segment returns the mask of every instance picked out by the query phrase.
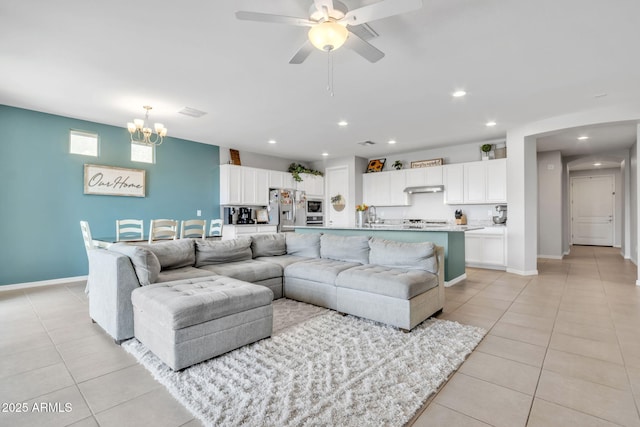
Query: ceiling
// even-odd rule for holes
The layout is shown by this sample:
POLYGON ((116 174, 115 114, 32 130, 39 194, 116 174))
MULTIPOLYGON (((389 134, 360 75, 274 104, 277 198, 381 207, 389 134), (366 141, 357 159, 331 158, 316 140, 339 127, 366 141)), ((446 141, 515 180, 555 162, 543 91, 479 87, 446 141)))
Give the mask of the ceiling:
MULTIPOLYGON (((508 129, 545 118, 636 101, 640 98, 638 42, 640 38, 640 1, 616 0, 615 5, 601 0, 515 0, 424 0, 421 10, 369 23, 380 36, 369 41, 387 55, 373 65, 345 47, 334 52, 334 97, 327 92, 327 55, 317 50, 301 66, 287 63, 307 37, 305 28, 236 20, 234 12, 244 10, 306 17, 312 0, 228 0, 150 1, 23 0, 0 4, 0 103, 123 127, 135 117, 143 117, 142 105, 152 105, 151 120, 162 122, 175 137, 298 160, 319 160, 323 151, 331 157, 356 156, 371 157, 504 137, 508 129), (178 113, 184 106, 204 111, 208 114, 196 119, 178 113), (467 96, 458 100, 450 95, 456 89, 466 89, 467 96), (378 143, 368 148, 356 144, 367 139, 378 143), (484 125, 489 119, 498 122, 492 129, 484 125), (348 120, 349 126, 338 127, 338 120, 348 120)), ((633 123, 595 129, 586 147, 631 145, 633 123)), ((545 149, 558 145, 568 153, 576 153, 575 133, 569 131, 542 139, 545 149)), ((352 9, 378 0, 342 0, 352 9)))

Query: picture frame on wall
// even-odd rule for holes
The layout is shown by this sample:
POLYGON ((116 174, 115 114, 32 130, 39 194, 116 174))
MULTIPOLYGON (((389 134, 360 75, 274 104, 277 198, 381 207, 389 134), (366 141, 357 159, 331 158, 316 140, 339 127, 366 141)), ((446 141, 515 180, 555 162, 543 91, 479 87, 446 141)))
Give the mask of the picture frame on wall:
POLYGON ((84 164, 84 194, 91 195, 125 196, 136 197, 146 197, 146 171, 141 169, 133 169, 91 164, 84 164))
POLYGON ((418 161, 414 161, 410 163, 411 168, 420 168, 436 166, 440 166, 444 164, 443 159, 444 158, 438 158, 434 159, 424 160, 418 161))
POLYGON ((384 159, 378 159, 370 160, 367 169, 367 173, 377 172, 381 172, 383 170, 385 162, 386 162, 386 158, 382 158, 384 159))

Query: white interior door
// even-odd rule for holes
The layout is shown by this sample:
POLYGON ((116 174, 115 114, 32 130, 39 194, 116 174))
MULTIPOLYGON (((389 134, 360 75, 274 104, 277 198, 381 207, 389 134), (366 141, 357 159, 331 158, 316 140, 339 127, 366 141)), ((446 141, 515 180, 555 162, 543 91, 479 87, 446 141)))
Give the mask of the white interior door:
POLYGON ((326 206, 325 211, 325 226, 350 226, 350 219, 354 219, 354 207, 350 205, 349 189, 348 185, 349 179, 347 166, 330 167, 325 170, 325 177, 326 197, 329 202, 326 206), (345 206, 339 212, 330 202, 330 198, 340 194, 345 202, 345 206))
POLYGON ((614 226, 613 222, 615 205, 614 200, 615 196, 614 177, 610 175, 598 176, 571 177, 572 238, 572 244, 607 246, 613 246, 614 226))

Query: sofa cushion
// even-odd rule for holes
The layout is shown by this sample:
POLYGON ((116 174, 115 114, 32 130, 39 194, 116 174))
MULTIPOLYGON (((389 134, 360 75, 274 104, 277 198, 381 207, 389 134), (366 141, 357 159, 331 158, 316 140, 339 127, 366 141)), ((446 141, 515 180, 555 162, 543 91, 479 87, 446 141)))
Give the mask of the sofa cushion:
POLYGON ((350 268, 362 265, 357 263, 339 261, 330 259, 320 258, 316 259, 311 259, 294 263, 286 267, 284 271, 285 277, 301 279, 324 283, 324 284, 333 285, 338 274, 350 268))
POLYGON ((110 246, 109 250, 128 256, 131 259, 136 275, 141 286, 145 286, 156 282, 161 269, 161 265, 157 257, 153 252, 146 248, 141 246, 131 245, 124 243, 117 243, 110 246))
POLYGON ((282 277, 282 267, 275 263, 253 260, 244 260, 246 261, 232 262, 221 264, 213 264, 200 267, 201 269, 218 275, 231 277, 236 279, 254 283, 260 281, 269 279, 282 277))
POLYGON ((312 258, 292 255, 283 255, 279 256, 266 256, 255 258, 255 260, 264 261, 278 264, 284 269, 289 265, 294 263, 311 259, 312 258))
POLYGON ((196 240, 196 257, 195 266, 200 267, 208 265, 218 264, 248 260, 252 260, 251 243, 251 237, 241 237, 231 240, 196 240))
POLYGON ((262 256, 277 256, 286 254, 286 243, 284 234, 260 234, 251 236, 252 241, 251 246, 252 253, 254 258, 262 256))
POLYGON ((362 265, 344 271, 339 274, 335 282, 337 287, 346 288, 408 300, 433 288, 438 286, 438 279, 437 275, 423 270, 394 268, 377 265, 362 265))
POLYGON ((369 251, 368 236, 346 236, 326 235, 321 235, 321 257, 348 262, 354 262, 362 264, 369 264, 369 251))
POLYGON ((320 234, 315 233, 313 234, 302 234, 293 232, 285 233, 286 247, 286 253, 290 255, 313 258, 320 258, 320 234))
POLYGON ((140 245, 138 245, 146 248, 155 254, 160 263, 162 270, 178 268, 189 266, 193 266, 195 262, 195 251, 193 239, 181 239, 140 245))
POLYGON ((215 274, 209 271, 197 268, 190 266, 175 269, 165 270, 161 271, 158 276, 156 283, 160 283, 179 280, 199 278, 202 277, 209 277, 215 275, 215 274))
POLYGON ((372 238, 369 242, 370 249, 369 262, 371 264, 404 269, 424 270, 433 273, 437 273, 438 269, 438 265, 435 246, 432 242, 410 243, 399 242, 376 238, 372 238))
POLYGON ((273 298, 273 292, 266 287, 245 282, 227 277, 213 276, 207 280, 189 280, 166 283, 161 283, 134 290, 131 297, 133 305, 138 309, 145 312, 149 317, 175 330, 187 327, 266 305, 270 305, 273 298))

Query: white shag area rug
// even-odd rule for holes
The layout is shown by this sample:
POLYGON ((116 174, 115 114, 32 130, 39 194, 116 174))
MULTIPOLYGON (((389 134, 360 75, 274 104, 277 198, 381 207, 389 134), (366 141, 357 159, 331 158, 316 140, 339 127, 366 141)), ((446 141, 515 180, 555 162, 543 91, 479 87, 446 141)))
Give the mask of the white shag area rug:
POLYGON ((121 346, 137 358, 169 392, 207 426, 401 426, 408 422, 427 400, 464 360, 487 332, 483 329, 443 320, 432 319, 424 322, 409 333, 378 323, 289 300, 274 301, 274 324, 283 325, 272 337, 244 347, 188 368, 181 372, 174 372, 136 340, 132 339, 121 346), (306 317, 302 322, 289 327, 283 318, 289 318, 294 312, 298 321, 306 317))

